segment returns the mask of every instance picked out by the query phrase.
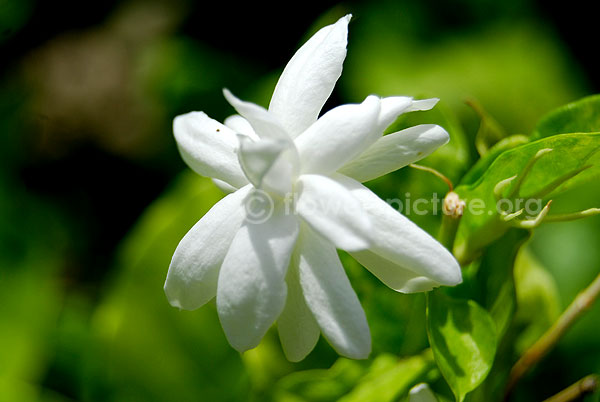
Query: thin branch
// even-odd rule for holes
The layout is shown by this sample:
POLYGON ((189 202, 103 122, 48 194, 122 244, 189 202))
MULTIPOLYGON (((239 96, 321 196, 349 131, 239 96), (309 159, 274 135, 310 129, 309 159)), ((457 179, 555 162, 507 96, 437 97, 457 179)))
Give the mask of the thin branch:
POLYGON ((559 318, 543 336, 525 352, 513 367, 511 371, 505 394, 505 400, 507 400, 510 394, 520 379, 552 349, 564 334, 582 314, 588 310, 599 296, 600 292, 600 273, 585 290, 581 291, 559 318))
POLYGON ((568 402, 573 401, 586 395, 594 392, 598 389, 600 382, 600 378, 596 375, 588 375, 557 394, 547 399, 542 402, 568 402))

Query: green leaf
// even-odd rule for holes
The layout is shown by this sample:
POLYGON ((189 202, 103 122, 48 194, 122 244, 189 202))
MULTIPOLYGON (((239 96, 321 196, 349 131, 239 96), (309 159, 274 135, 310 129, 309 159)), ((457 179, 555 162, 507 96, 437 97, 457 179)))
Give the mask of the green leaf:
POLYGON ((433 357, 430 348, 422 354, 399 360, 397 357, 390 355, 381 355, 376 358, 371 366, 367 375, 363 378, 359 382, 352 392, 339 400, 341 402, 368 402, 370 401, 389 402, 397 400, 399 396, 406 394, 415 383, 424 379, 425 375, 435 367, 433 357))
POLYGON ((556 320, 560 316, 561 308, 557 284, 553 277, 529 251, 526 247, 519 255, 515 263, 515 272, 516 294, 519 307, 515 319, 515 323, 521 330, 515 342, 515 350, 520 355, 540 337, 556 320))
POLYGON ((515 135, 502 139, 497 143, 481 158, 477 162, 461 180, 461 185, 473 184, 480 178, 499 155, 503 152, 529 142, 529 140, 526 136, 520 135, 515 135))
POLYGON ((341 397, 349 392, 354 386, 366 373, 366 366, 364 362, 352 360, 344 358, 340 358, 328 369, 314 369, 294 372, 282 378, 276 386, 275 400, 280 402, 295 401, 316 401, 320 402, 337 401, 341 397))
POLYGON ((455 299, 444 295, 440 290, 429 293, 427 312, 427 326, 428 336, 437 365, 455 395, 457 401, 462 402, 467 394, 478 386, 485 379, 491 368, 494 360, 496 349, 496 331, 494 323, 488 312, 472 300, 455 299))
POLYGON ((488 310, 496 325, 498 340, 505 333, 513 317, 517 303, 515 288, 514 271, 513 267, 521 246, 530 238, 530 232, 519 229, 511 229, 501 238, 487 248, 478 271, 476 280, 481 291, 481 297, 478 301, 488 310))
POLYGON ((532 139, 537 139, 547 137, 558 134, 571 133, 591 133, 600 131, 600 95, 593 95, 565 105, 552 111, 542 118, 537 125, 532 135, 532 139))
POLYGON ((483 383, 468 396, 470 401, 488 400, 488 395, 495 395, 502 392, 510 366, 514 363, 513 356, 515 311, 518 304, 515 288, 514 271, 513 267, 521 254, 522 246, 530 237, 530 231, 519 229, 510 229, 499 239, 488 246, 481 258, 463 269, 463 283, 455 288, 448 288, 444 290, 450 295, 473 299, 488 311, 496 327, 498 348, 492 369, 483 383))
POLYGON ((504 221, 499 213, 499 209, 506 209, 511 213, 525 207, 524 214, 518 219, 533 219, 544 204, 543 200, 547 200, 574 187, 600 177, 600 133, 578 133, 559 135, 545 138, 504 151, 495 159, 477 181, 471 184, 461 184, 455 190, 461 199, 468 203, 459 227, 453 253, 463 264, 471 261, 478 256, 485 247, 500 237, 517 221, 509 222, 504 221), (515 179, 501 197, 503 200, 500 204, 493 191, 498 183, 513 176, 521 174, 528 169, 528 173, 515 179), (540 150, 552 149, 533 163, 532 161, 540 150), (511 187, 520 181, 520 190, 512 195, 511 187))
POLYGON ((433 360, 432 350, 428 349, 421 354, 401 359, 391 354, 382 354, 376 357, 368 366, 363 362, 340 358, 328 370, 317 369, 294 372, 281 379, 277 385, 275 400, 282 402, 295 401, 318 401, 322 402, 333 401, 346 402, 395 401, 401 396, 406 395, 411 387, 417 383, 426 380, 430 381, 439 376, 433 360))

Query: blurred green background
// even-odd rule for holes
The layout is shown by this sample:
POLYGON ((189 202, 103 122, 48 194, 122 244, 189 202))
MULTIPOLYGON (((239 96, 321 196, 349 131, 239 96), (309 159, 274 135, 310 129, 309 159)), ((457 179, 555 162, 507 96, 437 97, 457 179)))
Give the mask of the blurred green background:
MULTIPOLYGON (((367 94, 439 97, 442 101, 434 111, 408 117, 397 124, 443 123, 452 136, 451 143, 423 162, 442 171, 456 183, 478 156, 473 143, 480 117, 464 103, 474 99, 511 134, 529 134, 540 117, 553 108, 599 91, 598 53, 594 47, 593 7, 582 0, 555 6, 540 0, 381 1, 315 2, 273 6, 255 2, 211 4, 179 0, 161 1, 77 1, 0 0, 0 401, 229 401, 252 400, 311 401, 402 399, 412 384, 426 379, 445 395, 443 382, 432 368, 430 356, 420 355, 427 346, 423 295, 402 296, 387 288, 349 258, 342 256, 354 287, 365 308, 373 336, 373 356, 367 361, 340 360, 323 339, 305 361, 294 365, 283 358, 276 332, 270 331, 258 348, 241 356, 226 343, 213 304, 194 312, 181 312, 169 306, 162 289, 172 252, 183 235, 223 195, 210 181, 193 175, 179 158, 170 126, 175 115, 199 109, 220 120, 233 113, 220 93, 225 86, 241 97, 266 105, 279 74, 297 47, 315 30, 349 12, 353 14, 345 70, 326 109, 341 103, 361 101, 367 94)), ((516 318, 528 325, 516 348, 524 350, 600 270, 600 216, 583 221, 546 225, 536 232, 521 263, 536 268, 524 281, 520 301, 531 308, 516 318)), ((567 335, 545 361, 521 385, 514 400, 542 400, 591 372, 600 372, 600 309, 597 304, 567 335)), ((444 185, 422 172, 405 169, 368 184, 384 199, 444 196, 444 185)), ((594 183, 565 195, 554 204, 566 211, 600 206, 600 188, 594 183)), ((408 216, 434 234, 439 215, 408 216)))

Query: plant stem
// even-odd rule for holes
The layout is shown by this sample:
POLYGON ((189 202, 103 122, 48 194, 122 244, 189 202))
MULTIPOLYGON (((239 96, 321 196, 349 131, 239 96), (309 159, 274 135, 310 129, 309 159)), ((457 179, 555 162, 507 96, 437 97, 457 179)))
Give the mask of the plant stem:
POLYGON ((458 228, 460 221, 460 217, 456 217, 449 215, 443 214, 438 236, 438 241, 444 246, 451 252, 452 252, 455 239, 458 228))
POLYGON ((600 293, 600 273, 585 290, 581 291, 559 318, 545 334, 526 351, 512 368, 505 394, 505 400, 507 400, 510 394, 518 382, 528 370, 542 359, 555 345, 564 334, 583 313, 587 311, 598 297, 600 293))
POLYGON ((591 393, 595 392, 598 388, 600 381, 599 377, 596 375, 588 375, 557 394, 547 399, 542 402, 569 402, 591 393))

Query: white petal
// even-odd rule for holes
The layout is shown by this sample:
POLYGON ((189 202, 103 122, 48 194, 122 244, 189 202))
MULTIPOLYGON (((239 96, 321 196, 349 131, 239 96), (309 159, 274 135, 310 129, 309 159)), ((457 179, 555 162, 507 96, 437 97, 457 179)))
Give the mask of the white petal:
POLYGON ((291 141, 291 139, 282 126, 281 123, 276 116, 260 106, 250 102, 243 101, 236 97, 228 90, 224 88, 223 92, 226 99, 236 110, 241 116, 246 119, 253 129, 257 136, 263 139, 275 139, 291 141))
POLYGON ((361 182, 371 180, 396 170, 425 157, 441 146, 447 143, 449 139, 448 133, 440 126, 428 124, 413 127, 397 132, 383 136, 356 158, 340 168, 339 172, 361 182))
POLYGON ((350 251, 364 250, 370 246, 370 233, 372 229, 371 223, 359 202, 354 198, 350 192, 337 182, 327 177, 318 175, 301 175, 297 182, 298 198, 296 202, 296 211, 311 227, 335 244, 338 248, 350 251))
POLYGON ((409 402, 438 402, 438 401, 434 394, 430 389, 428 385, 424 383, 421 383, 412 388, 409 392, 409 402))
MULTIPOLYGON (((451 286, 458 284, 462 281, 461 269, 457 261, 448 250, 427 233, 390 206, 367 188, 353 179, 340 175, 336 175, 335 179, 342 184, 359 201, 371 220, 373 229, 371 235, 373 243, 369 251, 370 251, 419 276, 423 276, 441 284, 451 286)), ((407 274, 400 271, 398 282, 407 274)))
POLYGON ((364 312, 356 295, 347 277, 333 244, 303 225, 298 245, 299 259, 300 281, 307 305, 312 312, 321 329, 324 336, 339 354, 350 358, 361 359, 367 358, 371 350, 371 342, 370 333, 364 312))
POLYGON ((411 97, 399 96, 393 96, 381 99, 380 125, 382 125, 382 131, 386 128, 397 119, 398 116, 405 112, 409 110, 413 103, 413 99, 411 97))
POLYGON ((219 270, 231 243, 245 216, 243 203, 252 186, 247 186, 231 194, 226 196, 211 208, 202 218, 184 237, 179 244, 173 256, 169 269, 164 287, 165 292, 170 303, 175 307, 192 310, 200 307, 216 295, 219 270))
MULTIPOLYGON (((377 126, 372 130, 371 134, 366 141, 367 146, 370 146, 382 137, 384 130, 393 123, 401 114, 415 110, 426 110, 418 107, 426 107, 424 102, 428 102, 430 100, 422 101, 414 101, 411 97, 397 96, 393 96, 380 99, 380 111, 377 122, 377 126)), ((435 102, 430 103, 432 108, 437 100, 435 98, 435 102)))
POLYGON ((229 184, 221 180, 212 178, 214 179, 211 179, 213 182, 219 189, 228 194, 233 192, 237 190, 237 188, 232 186, 229 184))
POLYGON ((224 125, 230 128, 237 134, 242 134, 256 140, 259 139, 254 130, 250 124, 246 119, 239 115, 233 115, 226 118, 224 122, 224 125))
POLYGON ((174 119, 173 126, 174 134, 183 160, 197 173, 204 176, 220 179, 237 188, 244 186, 248 183, 239 165, 235 151, 238 141, 234 132, 229 128, 210 118, 204 112, 193 112, 178 116, 174 119))
POLYGON ((286 214, 282 204, 275 204, 267 220, 261 223, 253 223, 247 220, 238 231, 223 262, 218 280, 217 299, 217 307, 220 320, 228 340, 235 349, 241 352, 256 347, 266 332, 282 311, 285 305, 287 289, 285 282, 286 272, 298 233, 298 220, 294 215, 286 214))
POLYGON ((380 98, 373 96, 368 96, 363 103, 343 105, 332 109, 320 118, 295 140, 300 157, 302 173, 311 173, 328 174, 336 170, 348 161, 359 155, 372 143, 371 139, 379 130, 378 121, 380 110, 380 98))
POLYGON ((406 111, 407 112, 418 111, 424 111, 432 109, 438 102, 440 100, 437 98, 429 98, 431 99, 418 100, 414 100, 413 99, 412 104, 406 111))
POLYGON ((299 49, 286 66, 277 84, 268 110, 276 115, 292 137, 296 137, 316 121, 320 111, 332 92, 336 82, 341 75, 343 62, 346 54, 348 23, 352 16, 348 15, 338 20, 335 24, 324 27, 314 35, 299 49))
POLYGON ((298 155, 293 143, 294 142, 275 139, 266 139, 255 141, 244 135, 239 135, 240 147, 238 153, 240 164, 248 180, 258 188, 278 194, 283 197, 292 192, 293 179, 298 176, 299 162, 298 155))
POLYGON ((294 252, 287 275, 286 280, 288 291, 285 307, 277 321, 277 325, 280 339, 284 352, 288 360, 295 362, 303 360, 314 348, 320 336, 320 329, 312 313, 307 307, 299 280, 299 267, 300 257, 298 252, 294 252))
POLYGON ((366 268, 385 284, 392 289, 399 292, 406 293, 426 292, 440 286, 440 283, 434 281, 424 276, 417 274, 398 265, 368 250, 350 253, 358 262, 366 268))

